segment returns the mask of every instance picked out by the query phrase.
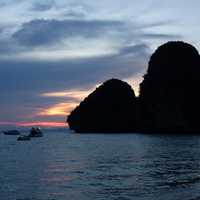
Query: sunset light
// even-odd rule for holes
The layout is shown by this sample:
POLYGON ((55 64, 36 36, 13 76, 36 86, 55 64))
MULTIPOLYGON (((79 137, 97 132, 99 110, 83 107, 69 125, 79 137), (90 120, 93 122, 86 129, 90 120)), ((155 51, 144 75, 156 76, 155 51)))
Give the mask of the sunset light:
POLYGON ((199 93, 200 77, 200 0, 164 0, 125 0, 121 1, 111 0, 0 0, 0 136, 0 200, 138 200, 200 200, 200 97, 199 93))
POLYGON ((66 123, 62 122, 44 121, 46 122, 20 122, 16 123, 16 126, 29 127, 35 126, 46 127, 66 127, 67 125, 66 123))
POLYGON ((45 93, 44 93, 40 96, 47 97, 69 97, 79 100, 83 100, 83 98, 85 98, 92 90, 93 89, 89 89, 87 90, 77 90, 63 91, 53 92, 45 93))
POLYGON ((0 121, 0 125, 14 126, 21 127, 32 127, 36 126, 43 127, 67 127, 67 124, 64 122, 58 122, 48 121, 44 121, 28 122, 8 122, 2 121, 1 123, 0 121))
POLYGON ((56 104, 46 108, 40 109, 42 111, 40 111, 36 114, 39 116, 67 116, 70 112, 71 111, 74 109, 77 104, 75 103, 60 103, 56 104))

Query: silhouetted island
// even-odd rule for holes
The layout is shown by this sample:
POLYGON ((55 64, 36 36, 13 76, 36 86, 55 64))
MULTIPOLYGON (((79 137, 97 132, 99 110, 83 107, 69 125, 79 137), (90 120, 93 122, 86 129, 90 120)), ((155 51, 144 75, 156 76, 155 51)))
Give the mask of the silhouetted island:
POLYGON ((192 45, 182 42, 176 41, 178 42, 169 42, 159 47, 151 57, 149 63, 147 74, 144 76, 144 80, 140 85, 140 96, 139 96, 141 119, 141 130, 148 132, 200 132, 199 116, 200 110, 200 97, 199 93, 200 81, 200 57, 198 52, 192 45))
POLYGON ((199 93, 200 79, 200 57, 198 52, 192 45, 179 41, 172 41, 160 46, 150 58, 148 69, 143 81, 140 85, 140 93, 138 98, 136 98, 134 92, 128 84, 122 81, 116 79, 112 79, 106 82, 89 95, 76 109, 72 111, 67 120, 70 128, 77 132, 95 132, 104 133, 135 132, 172 133, 178 132, 183 133, 200 133, 199 112, 200 114, 200 97, 199 93))
POLYGON ((72 111, 67 120, 68 123, 71 129, 75 130, 77 132, 88 132, 103 133, 108 132, 112 133, 135 132, 137 129, 136 125, 139 124, 136 122, 137 104, 136 105, 137 100, 135 94, 131 87, 126 83, 120 80, 116 79, 112 79, 105 82, 80 103, 80 105, 72 111))

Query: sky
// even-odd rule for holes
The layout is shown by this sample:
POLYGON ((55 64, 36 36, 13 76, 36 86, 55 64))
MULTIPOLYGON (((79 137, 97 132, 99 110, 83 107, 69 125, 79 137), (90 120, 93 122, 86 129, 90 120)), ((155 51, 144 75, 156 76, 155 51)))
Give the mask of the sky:
POLYGON ((65 126, 66 116, 91 92, 103 82, 111 78, 118 78, 128 82, 138 95, 138 87, 147 68, 150 56, 160 44, 173 40, 182 40, 191 44, 200 50, 200 27, 198 23, 200 18, 200 0, 167 0, 163 1, 157 0, 104 0, 98 1, 88 0, 0 0, 0 126, 48 126, 58 127, 65 126))

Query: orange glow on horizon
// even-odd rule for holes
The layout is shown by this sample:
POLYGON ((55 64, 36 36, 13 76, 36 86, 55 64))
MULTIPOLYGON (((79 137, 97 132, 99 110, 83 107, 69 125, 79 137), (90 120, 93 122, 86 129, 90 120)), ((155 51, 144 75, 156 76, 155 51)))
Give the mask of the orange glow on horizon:
POLYGON ((36 114, 34 115, 37 116, 59 116, 65 116, 69 115, 72 110, 87 96, 89 95, 89 93, 93 90, 89 89, 87 90, 73 90, 65 91, 53 92, 45 93, 41 94, 41 96, 46 97, 66 97, 71 98, 71 101, 69 102, 62 102, 49 106, 45 108, 40 108, 36 114))
POLYGON ((89 89, 91 90, 78 90, 64 91, 54 92, 44 93, 40 96, 47 97, 68 97, 76 99, 79 101, 83 99, 87 96, 89 95, 89 93, 93 90, 89 89))
POLYGON ((36 114, 36 115, 41 116, 67 116, 77 105, 77 103, 59 103, 54 105, 53 105, 49 107, 42 109, 37 113, 36 114))
POLYGON ((34 126, 49 127, 66 127, 67 125, 66 123, 62 122, 51 122, 48 121, 44 122, 20 122, 16 123, 17 126, 30 127, 34 126))
MULTIPOLYGON (((37 116, 65 116, 69 115, 72 110, 87 96, 98 87, 100 86, 100 84, 96 84, 95 86, 87 90, 76 90, 62 91, 45 93, 41 94, 41 96, 46 97, 65 97, 72 98, 71 102, 66 102, 68 103, 62 102, 58 103, 45 108, 40 108, 38 112, 34 115, 37 116)), ((131 78, 125 79, 124 81, 128 82, 132 87, 134 90, 136 96, 140 95, 139 94, 139 84, 142 80, 142 78, 140 74, 138 74, 138 75, 131 78)))
POLYGON ((34 126, 49 127, 68 127, 68 125, 66 123, 62 122, 45 121, 37 122, 2 122, 4 121, 0 122, 0 125, 8 125, 22 127, 30 127, 34 126))
MULTIPOLYGON (((99 84, 87 90, 77 90, 65 91, 55 92, 45 93, 41 94, 41 96, 46 97, 67 97, 72 98, 70 102, 62 102, 55 104, 52 105, 45 108, 39 108, 36 112, 35 114, 31 115, 31 117, 35 117, 39 116, 44 117, 67 117, 74 108, 87 96, 97 87, 101 85, 99 84)), ((23 122, 10 122, 0 121, 0 125, 16 126, 21 127, 30 127, 34 126, 49 127, 68 127, 68 125, 63 119, 63 122, 51 121, 35 121, 31 122, 27 121, 23 122)), ((134 77, 125 80, 123 81, 127 81, 133 88, 137 97, 138 93, 138 86, 142 79, 139 75, 134 77)))

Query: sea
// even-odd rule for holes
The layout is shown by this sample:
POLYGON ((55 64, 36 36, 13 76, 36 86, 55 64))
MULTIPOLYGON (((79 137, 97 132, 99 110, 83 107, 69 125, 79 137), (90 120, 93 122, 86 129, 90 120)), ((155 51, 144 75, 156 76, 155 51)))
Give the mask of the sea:
POLYGON ((67 129, 43 129, 44 137, 38 138, 34 138, 29 141, 16 141, 17 136, 8 136, 0 133, 0 200, 181 200, 200 200, 200 135, 188 135, 136 134, 76 134, 71 132, 67 129))

